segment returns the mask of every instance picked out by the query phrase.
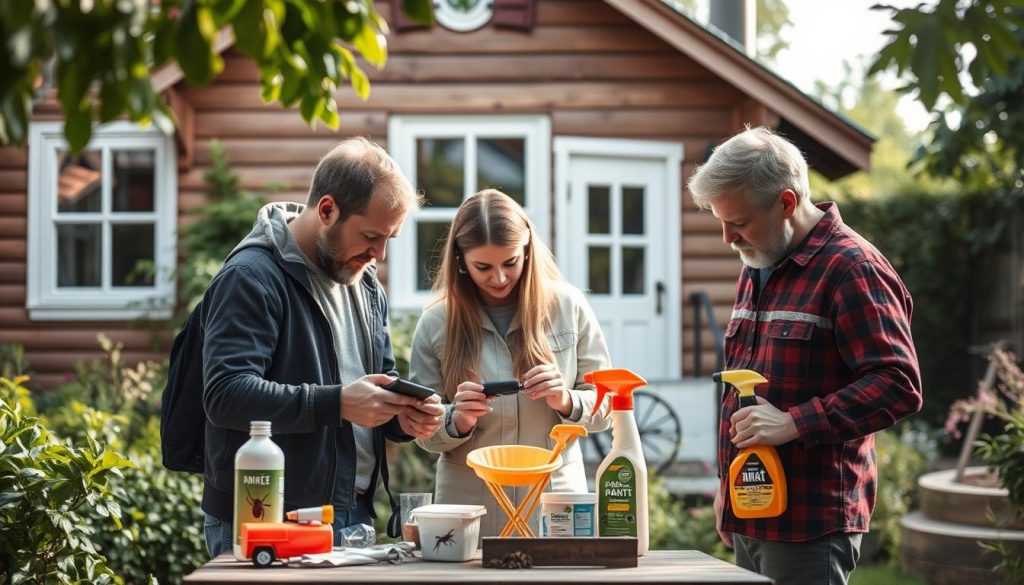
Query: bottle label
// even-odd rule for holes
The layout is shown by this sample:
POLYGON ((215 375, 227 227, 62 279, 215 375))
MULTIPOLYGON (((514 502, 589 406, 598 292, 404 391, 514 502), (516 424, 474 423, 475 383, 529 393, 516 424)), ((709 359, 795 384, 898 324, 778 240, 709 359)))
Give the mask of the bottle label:
POLYGON ((750 453, 743 463, 733 481, 733 488, 738 506, 748 510, 760 510, 770 506, 775 494, 775 487, 773 479, 768 472, 760 457, 755 453, 750 453))
POLYGON ((235 508, 233 532, 234 545, 241 545, 241 524, 247 522, 283 522, 284 512, 284 474, 283 470, 236 470, 235 495, 235 508))
POLYGON ((633 463, 625 457, 618 457, 611 462, 598 479, 598 484, 599 536, 615 536, 638 537, 637 521, 637 502, 636 475, 633 463))

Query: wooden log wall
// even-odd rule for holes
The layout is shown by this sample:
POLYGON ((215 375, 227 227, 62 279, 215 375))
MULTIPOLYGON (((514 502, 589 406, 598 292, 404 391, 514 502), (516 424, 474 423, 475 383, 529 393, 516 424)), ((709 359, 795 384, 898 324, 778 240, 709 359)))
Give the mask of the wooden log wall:
MULTIPOLYGON (((369 101, 361 102, 347 86, 338 91, 341 128, 337 134, 322 126, 311 131, 296 112, 261 104, 256 67, 229 49, 224 73, 208 88, 176 87, 194 111, 194 161, 179 176, 179 225, 195 220, 195 210, 205 201, 203 175, 209 167, 211 140, 221 141, 244 189, 261 190, 273 182, 284 188, 277 198, 303 202, 315 162, 343 135, 364 135, 386 146, 388 118, 393 114, 479 114, 542 113, 551 116, 553 135, 667 140, 683 144, 685 158, 681 171, 684 182, 707 150, 740 128, 736 113, 746 96, 600 0, 545 0, 538 2, 537 27, 530 33, 486 27, 467 34, 442 29, 394 32, 388 37, 390 56, 383 72, 366 67, 373 85, 369 101)), ((150 351, 150 335, 127 323, 29 322, 24 306, 26 186, 27 156, 24 151, 0 151, 0 343, 22 343, 40 382, 53 384, 73 369, 74 360, 99 355, 94 333, 102 330, 125 342, 128 359, 164 359, 167 350, 150 351)), ((692 309, 688 300, 690 292, 704 290, 713 298, 718 323, 727 323, 740 264, 732 251, 722 243, 718 223, 709 213, 697 211, 686 194, 675 211, 681 213, 682 263, 683 368, 690 374, 693 361, 692 309)), ((706 332, 702 340, 705 374, 714 367, 713 341, 706 332)), ((378 10, 388 19, 388 3, 378 2, 378 10)))

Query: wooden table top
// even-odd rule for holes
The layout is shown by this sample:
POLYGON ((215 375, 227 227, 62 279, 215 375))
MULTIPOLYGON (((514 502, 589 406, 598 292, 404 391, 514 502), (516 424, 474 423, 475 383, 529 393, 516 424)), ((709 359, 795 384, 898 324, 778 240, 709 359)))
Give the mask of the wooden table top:
POLYGON ((467 585, 489 585, 497 583, 520 583, 562 585, 569 583, 606 584, 635 583, 692 584, 772 584, 771 579, 743 569, 698 551, 690 550, 673 551, 659 550, 649 552, 639 559, 638 567, 617 569, 561 567, 521 569, 484 569, 478 559, 460 563, 430 562, 414 559, 395 565, 386 563, 328 568, 303 568, 296 565, 258 569, 248 562, 237 562, 228 554, 219 556, 185 578, 184 583, 232 583, 248 585, 258 583, 288 583, 403 584, 437 583, 467 585))

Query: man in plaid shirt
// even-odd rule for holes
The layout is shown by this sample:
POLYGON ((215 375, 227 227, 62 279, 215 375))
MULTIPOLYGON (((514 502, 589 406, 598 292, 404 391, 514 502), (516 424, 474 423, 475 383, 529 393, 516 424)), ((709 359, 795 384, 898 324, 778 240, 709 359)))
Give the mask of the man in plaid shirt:
POLYGON ((776 445, 788 485, 788 507, 779 517, 743 520, 733 514, 727 494, 728 479, 723 472, 715 504, 718 532, 726 545, 735 548, 738 565, 774 578, 779 585, 845 584, 858 559, 862 534, 868 531, 876 493, 876 459, 872 434, 921 409, 922 399, 919 369, 911 332, 912 298, 890 264, 874 246, 843 223, 835 203, 811 203, 806 162, 796 147, 766 128, 747 129, 719 146, 706 163, 697 169, 687 185, 698 206, 710 210, 721 221, 724 242, 738 252, 744 265, 725 342, 727 369, 750 369, 762 373, 769 381, 757 388, 758 404, 738 410, 737 392, 725 392, 719 431, 718 468, 725 471, 740 449, 755 445, 776 445))

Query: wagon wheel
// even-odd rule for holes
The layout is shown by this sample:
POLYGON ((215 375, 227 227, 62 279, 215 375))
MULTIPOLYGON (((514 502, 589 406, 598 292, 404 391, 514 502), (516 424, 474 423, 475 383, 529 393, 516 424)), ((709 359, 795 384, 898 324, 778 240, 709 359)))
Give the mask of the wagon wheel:
MULTIPOLYGON (((674 461, 682 444, 682 427, 680 419, 670 404, 654 392, 643 390, 633 392, 634 412, 646 463, 658 473, 663 473, 674 461)), ((593 445, 602 459, 606 456, 611 446, 611 431, 591 434, 593 445)))

